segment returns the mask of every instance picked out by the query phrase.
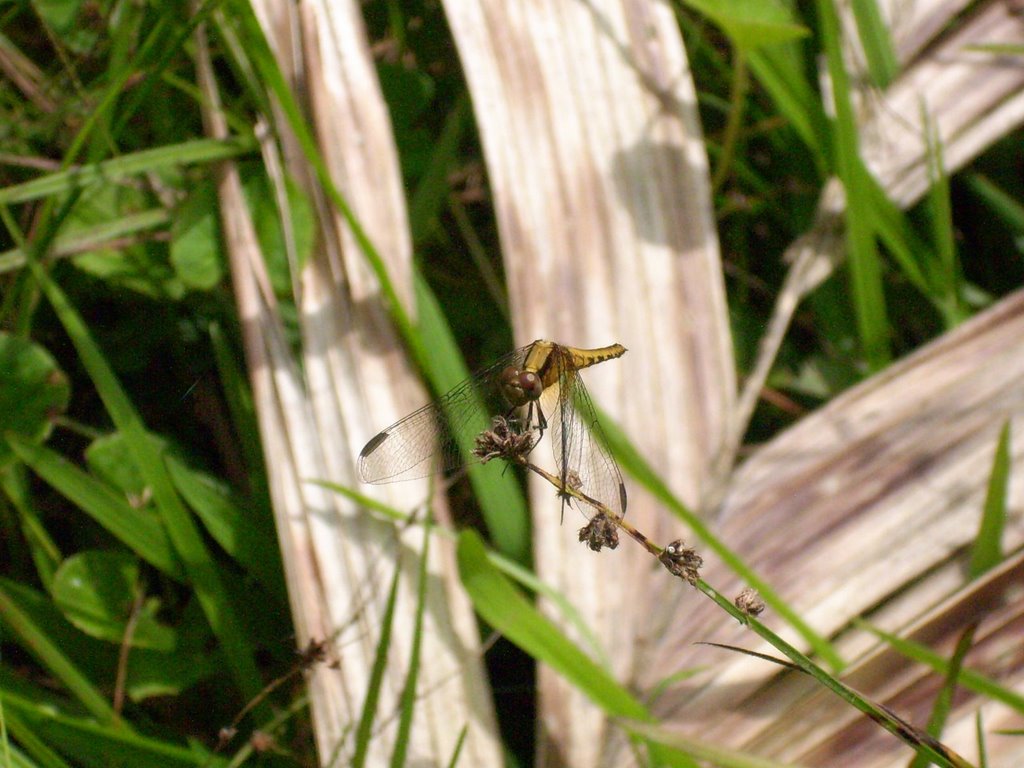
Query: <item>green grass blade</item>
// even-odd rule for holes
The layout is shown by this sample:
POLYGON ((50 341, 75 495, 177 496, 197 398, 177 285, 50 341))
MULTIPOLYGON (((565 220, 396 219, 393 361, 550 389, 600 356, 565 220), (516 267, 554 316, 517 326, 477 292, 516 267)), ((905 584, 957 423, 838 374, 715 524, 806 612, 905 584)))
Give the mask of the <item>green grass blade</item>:
MULTIPOLYGON (((121 238, 131 237, 150 230, 161 228, 169 224, 171 220, 170 214, 165 209, 152 209, 138 213, 124 216, 115 220, 80 229, 70 234, 56 237, 51 252, 52 258, 65 257, 109 246, 111 241, 121 238)), ((25 257, 20 250, 16 248, 0 253, 0 274, 24 267, 25 257)))
POLYGON ((1011 439, 1011 426, 1008 420, 1002 428, 993 461, 979 531, 972 548, 969 575, 973 579, 1002 562, 1002 542, 1006 519, 1007 501, 1011 463, 1010 443, 1011 439))
POLYGON ((76 466, 54 451, 14 435, 7 435, 8 443, 23 462, 48 484, 79 507, 101 526, 144 560, 174 579, 183 580, 184 574, 182 562, 177 556, 165 531, 159 521, 142 511, 133 508, 123 496, 76 466))
POLYGON ((430 536, 432 527, 429 517, 423 528, 423 542, 419 559, 417 598, 412 643, 405 682, 400 696, 399 719, 394 751, 391 762, 392 768, 402 768, 406 763, 417 698, 416 694, 422 660, 421 655, 422 649, 424 617, 427 604, 427 587, 430 576, 428 569, 430 536))
POLYGON ((859 156, 857 124, 852 106, 849 79, 843 57, 839 23, 832 0, 818 0, 817 5, 837 116, 834 122, 836 151, 836 171, 846 191, 846 241, 853 300, 859 334, 866 360, 873 371, 885 366, 891 358, 889 342, 889 326, 882 284, 882 269, 878 252, 875 244, 870 185, 859 156))
POLYGON ((260 581, 285 606, 287 597, 282 564, 276 538, 276 532, 267 516, 258 517, 250 511, 242 508, 241 501, 234 498, 225 484, 206 474, 186 465, 174 455, 168 455, 165 461, 175 486, 211 536, 231 557, 260 581))
POLYGON ((923 120, 927 133, 927 157, 930 186, 927 198, 934 250, 929 273, 932 290, 932 301, 940 310, 946 322, 946 327, 950 329, 965 318, 960 303, 960 268, 957 253, 950 195, 949 177, 945 169, 942 148, 935 124, 926 112, 923 120))
MULTIPOLYGON (((491 537, 499 551, 520 563, 528 563, 530 550, 528 514, 524 498, 514 473, 493 471, 475 462, 469 468, 469 478, 479 501, 484 519, 491 537)), ((417 270, 414 275, 419 319, 418 330, 421 337, 432 339, 431 352, 425 360, 425 371, 435 391, 439 393, 445 392, 470 375, 457 349, 454 337, 441 309, 428 285, 417 270)), ((482 416, 472 430, 461 430, 462 434, 473 435, 490 428, 490 420, 482 416)), ((468 437, 460 447, 464 455, 470 455, 475 445, 468 437)), ((487 412, 482 405, 477 410, 481 415, 487 412)))
MULTIPOLYGON (((482 540, 474 531, 465 531, 458 538, 457 559, 461 579, 476 610, 487 623, 539 662, 549 666, 614 718, 652 724, 654 720, 640 702, 572 642, 548 619, 541 614, 490 562, 482 540)), ((665 746, 640 734, 648 743, 652 764, 696 768, 696 763, 689 756, 670 746, 665 746)), ((623 728, 630 729, 630 723, 622 722, 623 728)))
POLYGON ((207 549, 197 526, 178 495, 160 453, 147 433, 141 420, 81 317, 33 255, 28 262, 33 275, 72 341, 112 420, 130 447, 134 461, 152 492, 153 498, 175 550, 185 564, 185 569, 208 621, 221 644, 226 661, 244 695, 254 698, 263 687, 254 658, 254 650, 236 615, 218 567, 207 549))
POLYGON ((316 141, 308 126, 306 119, 276 60, 250 4, 239 0, 227 0, 224 5, 246 43, 245 51, 263 83, 276 99, 289 128, 293 132, 305 158, 310 164, 325 193, 345 220, 355 241, 366 258, 380 285, 387 309, 416 362, 422 367, 425 357, 425 346, 413 327, 407 308, 403 306, 380 255, 345 199, 335 185, 319 152, 316 141))
MULTIPOLYGON (((937 740, 941 735, 950 712, 959 674, 962 668, 964 658, 972 646, 977 624, 971 624, 961 635, 949 664, 943 685, 936 698, 926 731, 937 740)), ((927 768, 929 762, 923 755, 917 754, 908 768, 927 768)))
POLYGON ((1024 206, 1019 199, 1008 193, 981 174, 973 173, 966 176, 967 186, 1000 217, 1011 228, 1020 236, 1024 236, 1024 206))
MULTIPOLYGON (((598 656, 603 663, 610 664, 598 638, 571 602, 560 592, 538 578, 534 572, 524 567, 518 562, 496 552, 488 550, 488 557, 493 566, 528 590, 542 596, 551 602, 559 610, 566 621, 572 624, 579 637, 583 639, 588 650, 593 655, 598 656)), ((365 508, 375 511, 388 521, 406 525, 410 523, 410 515, 343 486, 328 482, 318 481, 309 481, 330 489, 347 497, 365 508)), ((431 527, 436 533, 454 541, 458 535, 456 531, 435 524, 431 527)))
POLYGON ((42 768, 71 768, 69 764, 41 738, 14 712, 7 712, 3 707, 3 695, 0 691, 0 740, 2 740, 3 751, 0 755, 3 759, 2 766, 38 766, 42 768), (10 752, 7 736, 8 729, 32 760, 18 752, 10 752))
POLYGON ((0 584, 0 618, 5 629, 17 636, 20 644, 74 696, 100 724, 117 724, 119 728, 129 729, 128 725, 123 723, 104 696, 87 677, 49 636, 36 624, 8 590, 0 584))
POLYGON ((434 225, 446 202, 449 192, 449 174, 459 161, 458 149, 466 128, 470 122, 470 107, 468 94, 463 91, 446 120, 440 136, 435 144, 427 166, 411 198, 409 209, 409 219, 413 242, 418 243, 424 239, 434 225))
POLYGON ((985 729, 983 726, 983 709, 979 707, 975 714, 975 733, 979 757, 979 768, 988 768, 988 764, 987 749, 985 739, 985 729))
POLYGON ((384 611, 374 660, 355 736, 354 753, 351 762, 352 768, 361 768, 365 764, 372 735, 372 727, 375 718, 385 671, 387 667, 400 574, 401 558, 395 558, 395 568, 384 611))
POLYGON ((450 759, 447 765, 447 768, 456 768, 461 751, 463 747, 468 730, 468 725, 464 725, 460 732, 450 759))
POLYGON ((749 65, 754 76, 770 96, 775 106, 811 152, 821 176, 825 177, 831 164, 830 133, 827 119, 816 90, 801 68, 798 43, 789 44, 751 51, 749 55, 749 65))
POLYGON ((784 763, 758 757, 752 754, 729 748, 686 735, 672 729, 642 723, 630 726, 636 732, 667 745, 672 745, 699 760, 701 766, 710 765, 716 768, 793 768, 794 764, 789 762, 784 763))
POLYGON ((629 692, 564 636, 562 632, 525 599, 489 562, 485 548, 478 535, 470 530, 459 535, 457 557, 461 579, 477 611, 485 621, 538 661, 547 664, 611 715, 650 722, 650 714, 629 692))
POLYGON ((232 158, 251 153, 258 147, 253 137, 233 137, 227 140, 199 139, 137 152, 108 160, 46 175, 30 181, 0 189, 0 205, 10 205, 58 195, 75 190, 83 190, 95 184, 120 182, 146 172, 189 164, 204 164, 232 158))
MULTIPOLYGON (((62 557, 61 552, 43 524, 31 502, 26 473, 11 466, 0 473, 0 487, 18 516, 22 535, 27 544, 40 582, 45 589, 49 590, 62 557)), ((16 563, 9 563, 13 572, 18 572, 20 566, 16 563)))
MULTIPOLYGON (((952 236, 951 214, 940 213, 938 220, 948 223, 942 227, 945 231, 935 240, 947 239, 946 256, 940 256, 933 245, 920 236, 902 211, 890 200, 875 179, 867 170, 860 171, 868 186, 873 224, 878 237, 907 281, 933 305, 948 329, 962 321, 963 315, 960 298, 962 291, 959 285, 962 279, 952 243, 948 238, 952 236)), ((948 205, 948 182, 944 193, 945 203, 939 202, 940 206, 948 205)))
POLYGON ((126 97, 118 111, 111 133, 115 137, 120 137, 124 130, 144 107, 153 100, 153 89, 158 81, 166 76, 177 53, 189 44, 198 26, 207 20, 210 14, 220 6, 220 0, 204 0, 193 5, 186 19, 182 20, 173 6, 160 5, 153 8, 163 12, 157 21, 146 32, 146 36, 141 44, 131 41, 121 68, 113 84, 113 93, 126 97), (122 84, 141 72, 146 76, 131 88, 124 88, 122 84))
POLYGON ((713 600, 720 608, 748 626, 759 636, 778 650, 798 668, 849 704, 867 715, 877 724, 897 737, 917 752, 931 758, 936 765, 946 768, 968 768, 969 764, 954 754, 947 754, 945 746, 928 742, 928 735, 921 732, 886 708, 866 698, 817 665, 793 646, 770 630, 754 617, 744 615, 734 604, 701 579, 697 581, 696 588, 713 600))
POLYGON ((880 238, 907 280, 923 295, 930 299, 933 294, 922 264, 933 258, 930 245, 920 237, 910 224, 902 211, 891 201, 871 174, 863 166, 861 172, 869 187, 870 204, 873 214, 872 218, 880 238))
MULTIPOLYGON (((927 666, 939 674, 947 675, 950 668, 949 661, 929 648, 920 644, 884 631, 862 620, 856 620, 856 626, 871 632, 904 656, 913 661, 927 666)), ((969 669, 961 669, 957 679, 959 684, 981 696, 1004 703, 1024 716, 1024 695, 1015 692, 980 674, 969 669)))
POLYGON ((893 81, 898 73, 898 64, 889 30, 882 16, 878 3, 874 0, 852 0, 851 6, 872 81, 878 88, 885 88, 893 81))
POLYGON ((198 768, 226 768, 226 761, 194 745, 188 748, 135 733, 123 724, 115 726, 98 722, 94 719, 65 714, 56 706, 40 704, 39 698, 26 696, 1 686, 0 693, 7 708, 15 711, 25 724, 49 744, 55 745, 66 754, 74 755, 74 765, 101 768, 120 766, 127 768, 198 768))
POLYGON ((684 4, 699 12, 720 26, 735 46, 748 52, 761 47, 784 43, 809 35, 809 30, 797 22, 788 6, 776 0, 681 0, 684 4))
POLYGON ((612 453, 623 468, 661 503, 686 524, 700 540, 748 584, 759 592, 767 604, 793 627, 808 644, 832 669, 841 670, 846 664, 831 644, 804 621, 797 611, 784 601, 778 593, 743 561, 741 557, 730 549, 714 535, 710 528, 673 494, 614 421, 604 413, 599 413, 599 420, 612 453))
POLYGON ((249 500, 254 507, 253 514, 270 517, 272 512, 269 506, 269 497, 263 453, 260 449, 261 439, 251 392, 245 372, 238 363, 240 353, 232 349, 219 324, 212 323, 209 330, 210 339, 219 378, 231 416, 231 424, 236 433, 247 469, 246 476, 250 487, 249 500))

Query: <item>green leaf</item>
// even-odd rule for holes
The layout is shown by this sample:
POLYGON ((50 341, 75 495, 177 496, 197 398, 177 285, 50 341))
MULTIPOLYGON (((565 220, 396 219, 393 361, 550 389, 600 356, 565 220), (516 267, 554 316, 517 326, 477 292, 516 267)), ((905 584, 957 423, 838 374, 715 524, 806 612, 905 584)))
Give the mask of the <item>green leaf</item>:
MULTIPOLYGON (((527 508, 520 486, 513 473, 500 471, 498 467, 474 463, 469 466, 468 473, 490 534, 498 549, 507 556, 521 563, 528 563, 530 549, 527 508)), ((434 295, 420 273, 414 274, 419 320, 418 330, 422 338, 432 339, 433 343, 425 359, 425 371, 435 391, 439 393, 446 392, 470 375, 458 350, 450 328, 434 295)), ((471 430, 459 430, 460 435, 474 435, 491 427, 488 419, 481 415, 479 424, 471 430)), ((459 447, 467 457, 474 447, 470 439, 459 447)), ((480 415, 487 412, 482 406, 476 410, 480 415)))
MULTIPOLYGON (((65 411, 69 401, 70 389, 67 378, 46 349, 32 342, 0 332, 0 435, 11 433, 35 442, 42 442, 50 434, 54 417, 65 411)), ((6 440, 0 440, 0 469, 14 458, 6 440)))
POLYGON ((9 436, 9 443, 23 461, 46 482, 92 517, 95 521, 146 561, 173 578, 182 579, 184 575, 182 565, 172 547, 166 532, 152 512, 133 508, 122 493, 115 492, 111 486, 82 471, 59 454, 42 446, 9 436))
POLYGON ((117 644, 127 642, 133 647, 170 651, 177 645, 174 631, 158 622, 156 618, 160 605, 158 600, 150 599, 140 603, 133 617, 137 589, 141 589, 138 560, 124 552, 94 550, 81 552, 66 559, 56 573, 52 589, 54 601, 70 622, 89 636, 117 644))
POLYGON ((889 30, 876 0, 852 0, 851 6, 872 81, 877 87, 886 88, 895 78, 899 69, 889 30))
POLYGON ((98 184, 108 184, 124 180, 145 173, 192 163, 211 163, 249 153, 257 148, 253 137, 234 137, 225 140, 199 139, 125 155, 103 162, 46 175, 25 183, 0 189, 0 205, 9 205, 38 199, 72 191, 80 191, 98 184))
POLYGON ((123 433, 131 448, 133 459, 142 472, 166 531, 182 562, 209 624, 221 645, 227 667, 231 670, 244 696, 255 697, 263 687, 254 656, 255 650, 248 634, 242 631, 235 605, 225 586, 224 574, 208 549, 199 529, 174 487, 160 451, 156 449, 139 415, 82 318, 60 287, 52 280, 36 258, 30 253, 28 264, 34 278, 49 301, 75 347, 83 366, 93 382, 116 428, 123 433))
MULTIPOLYGON (((121 491, 126 497, 140 502, 145 494, 145 481, 136 464, 132 461, 130 452, 122 435, 117 432, 94 439, 89 445, 84 453, 87 466, 93 475, 121 491)), ((162 452, 167 450, 167 442, 158 436, 150 434, 149 439, 153 440, 155 449, 162 452)))
POLYGON ((171 230, 170 260, 178 277, 187 288, 197 290, 210 290, 222 281, 224 270, 221 246, 216 193, 212 183, 204 181, 191 191, 183 204, 176 211, 171 230))
POLYGON ((879 370, 890 360, 889 327, 882 284, 882 268, 876 243, 871 202, 871 183, 859 155, 858 128, 851 100, 849 76, 843 56, 840 27, 833 0, 818 0, 819 15, 836 113, 835 126, 835 167, 846 194, 845 224, 847 253, 850 273, 850 285, 861 343, 868 363, 873 370, 879 370))
MULTIPOLYGON (((228 554, 254 575, 284 603, 286 599, 279 551, 273 522, 266 510, 243 510, 243 504, 233 497, 228 486, 210 475, 188 466, 162 437, 148 433, 154 448, 164 454, 168 470, 178 491, 201 520, 209 533, 228 554)), ((133 458, 129 445, 122 435, 115 433, 94 440, 86 450, 86 460, 93 473, 119 489, 130 499, 140 500, 145 498, 145 481, 133 458)))
POLYGON ((641 721, 650 721, 651 717, 645 708, 603 668, 597 665, 517 591, 512 585, 489 561, 485 547, 476 532, 466 531, 458 536, 457 555, 460 577, 476 610, 486 622, 538 661, 548 665, 612 716, 623 717, 641 721))
POLYGON ((388 663, 388 652, 391 644, 393 623, 399 583, 401 558, 395 558, 395 566, 392 580, 380 625, 380 632, 377 642, 375 655, 355 735, 353 755, 350 765, 354 768, 362 768, 365 764, 372 736, 372 728, 376 717, 381 688, 388 663))
POLYGON ((760 47, 782 43, 809 35, 807 28, 797 23, 788 8, 775 0, 684 0, 685 4, 709 18, 721 27, 736 47, 750 51, 760 47))
MULTIPOLYGON (((189 603, 178 621, 188 632, 181 632, 179 646, 172 653, 136 647, 132 650, 125 683, 126 694, 135 702, 155 695, 175 695, 204 679, 223 674, 224 664, 219 655, 209 651, 211 637, 196 603, 189 603)), ((65 684, 70 691, 90 680, 113 680, 118 671, 120 647, 107 641, 95 639, 73 626, 47 595, 16 582, 0 579, 0 588, 16 606, 21 619, 65 657, 65 663, 82 675, 81 681, 73 676, 65 684)), ((15 639, 11 633, 6 633, 6 639, 15 639)), ((34 654, 36 647, 28 647, 34 654)))
POLYGON ((969 574, 971 578, 976 578, 1002 561, 1002 542, 1006 519, 1008 486, 1011 464, 1011 426, 1008 420, 1002 428, 993 461, 979 531, 972 548, 969 574))
MULTIPOLYGON (((148 297, 157 298, 170 297, 178 300, 185 292, 184 286, 175 274, 166 257, 166 248, 160 244, 142 242, 131 244, 119 243, 110 247, 102 247, 74 255, 71 260, 77 268, 117 288, 125 288, 148 297)), ((61 230, 65 238, 92 231, 102 223, 121 218, 145 207, 148 203, 142 193, 132 188, 125 188, 110 184, 95 186, 88 195, 80 195, 61 230)))

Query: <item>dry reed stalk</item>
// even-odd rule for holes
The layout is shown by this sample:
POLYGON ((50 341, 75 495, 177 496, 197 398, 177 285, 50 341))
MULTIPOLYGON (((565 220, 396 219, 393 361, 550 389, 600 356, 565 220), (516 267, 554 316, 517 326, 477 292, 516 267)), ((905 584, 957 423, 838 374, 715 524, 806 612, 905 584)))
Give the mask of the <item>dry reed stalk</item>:
MULTIPOLYGON (((1019 436, 1024 412, 1024 293, 1019 293, 835 400, 762 449, 739 470, 726 498, 720 534, 822 634, 837 635, 844 658, 856 662, 848 682, 918 724, 924 723, 939 680, 877 646, 870 634, 850 630, 850 618, 862 615, 890 631, 915 636, 948 657, 957 635, 971 620, 983 619, 977 650, 967 657, 967 666, 991 674, 1018 692, 1024 682, 1024 665, 1018 652, 1021 620, 1018 595, 1024 583, 1019 555, 992 577, 965 586, 966 550, 976 533, 999 430, 1008 419, 1019 436)), ((706 664, 708 672, 668 691, 656 708, 675 728, 765 755, 809 765, 891 766, 906 763, 908 750, 892 737, 862 722, 847 732, 856 715, 844 703, 817 690, 817 684, 753 659, 688 645, 698 639, 757 648, 749 634, 708 605, 697 605, 672 625, 673 642, 653 666, 659 676, 706 664)), ((951 720, 950 746, 970 759, 974 700, 962 694, 951 720)), ((1012 552, 1024 542, 1020 513, 1023 488, 1011 480, 1005 550, 1012 552)), ((992 765, 1015 765, 1024 757, 1019 741, 989 737, 992 765)), ((741 587, 736 578, 712 558, 704 567, 703 578, 728 593, 741 587)), ((1011 479, 1024 468, 1024 448, 1018 438, 1013 444, 1011 479)))
MULTIPOLYGON (((630 350, 622 360, 587 371, 585 379, 599 403, 624 425, 652 465, 662 470, 675 491, 693 505, 700 502, 710 461, 720 447, 736 390, 731 344, 704 149, 695 96, 676 22, 667 4, 613 0, 568 3, 558 0, 510 4, 501 0, 446 0, 445 7, 470 86, 494 197, 516 339, 521 342, 541 337, 584 347, 621 342, 630 350)), ((638 641, 663 598, 664 574, 652 574, 648 555, 634 546, 596 556, 578 543, 573 524, 559 525, 558 501, 545 483, 532 481, 535 563, 540 577, 567 595, 600 637, 617 677, 632 680, 644 659, 638 641)), ((540 668, 541 764, 597 765, 606 751, 604 715, 544 667, 540 668)), ((631 487, 628 518, 655 540, 673 540, 678 527, 643 493, 631 487)))
MULTIPOLYGON (((263 156, 281 202, 285 232, 290 231, 285 190, 286 177, 300 182, 320 213, 315 251, 306 265, 292 264, 302 335, 301 362, 288 349, 272 294, 255 286, 266 283, 265 267, 234 169, 227 167, 221 193, 225 230, 239 304, 299 647, 326 639, 335 665, 317 664, 310 671, 310 701, 322 764, 348 764, 376 652, 389 582, 396 566, 402 569, 396 614, 367 764, 385 764, 395 747, 398 699, 408 670, 416 608, 416 575, 423 543, 421 527, 401 529, 373 518, 363 509, 309 481, 321 479, 355 486, 353 456, 389 413, 397 415, 425 396, 401 352, 370 270, 341 217, 331 209, 282 114, 273 122, 281 147, 267 140, 263 156)), ((298 101, 310 104, 315 135, 332 177, 377 248, 408 303, 411 252, 401 179, 389 122, 363 32, 358 3, 307 3, 301 5, 257 4, 257 12, 298 101)), ((499 765, 500 750, 472 611, 458 585, 450 544, 435 538, 430 549, 419 693, 408 751, 410 759, 441 765, 450 759, 464 725, 468 728, 461 756, 474 765, 499 765)), ((386 487, 379 495, 398 508, 412 509, 428 498, 425 482, 386 487)), ((440 499, 431 508, 445 514, 440 499)))
MULTIPOLYGON (((498 217, 518 338, 549 336, 570 343, 622 342, 631 349, 621 368, 587 379, 682 498, 692 503, 708 496, 709 463, 720 453, 731 458, 798 300, 832 271, 841 253, 842 192, 832 185, 824 196, 819 226, 793 245, 794 267, 766 344, 767 353, 742 406, 734 410, 724 305, 719 301, 715 233, 707 212, 708 187, 689 77, 674 25, 660 22, 661 8, 641 3, 507 3, 449 0, 446 5, 477 110, 498 217), (730 423, 731 441, 721 437, 730 423)), ((539 573, 569 594, 605 641, 616 674, 642 691, 701 657, 684 646, 686 639, 705 638, 714 624, 689 595, 668 595, 648 576, 639 553, 585 559, 555 524, 554 502, 544 508, 546 489, 539 488, 535 544, 539 573)), ((928 116, 938 127, 948 168, 953 170, 1019 122, 1022 106, 1019 69, 1008 79, 999 60, 965 53, 962 46, 997 32, 1019 40, 1019 21, 998 3, 979 7, 959 28, 922 54, 923 37, 908 36, 903 55, 919 55, 873 115, 865 117, 866 156, 873 160, 894 112, 920 115, 920 98, 932 85, 947 87, 928 103, 928 116), (948 97, 950 82, 968 86, 992 75, 984 100, 948 97), (995 31, 993 17, 1007 21, 995 31)), ((971 533, 976 509, 959 505, 956 520, 931 532, 927 517, 905 532, 891 523, 879 529, 902 542, 914 530, 927 556, 896 570, 885 558, 893 543, 861 531, 865 545, 811 524, 802 534, 786 516, 772 517, 773 526, 745 523, 756 536, 734 531, 742 555, 754 557, 775 550, 770 578, 788 565, 796 586, 823 584, 828 572, 803 572, 803 553, 791 544, 818 536, 827 552, 815 561, 821 568, 837 563, 836 542, 856 550, 886 590, 949 551, 928 548, 935 534, 961 545, 971 533)), ((601 716, 575 693, 541 670, 542 764, 620 765, 626 755, 601 716)), ((727 710, 747 688, 722 685, 699 706, 685 703, 694 686, 685 684, 669 695, 668 719, 682 728, 710 728, 708 718, 720 718, 722 740, 739 743, 747 730, 730 731, 727 710)), ((924 192, 925 142, 904 137, 895 145, 901 159, 883 182, 903 205, 924 192)), ((984 483, 983 459, 991 459, 993 430, 1005 412, 997 408, 984 418, 969 451, 973 500, 984 483)), ((844 595, 800 605, 816 623, 829 616, 832 627, 844 626, 857 602, 844 595)), ((630 516, 656 538, 673 525, 641 499, 631 503, 630 516)), ((781 484, 781 464, 768 469, 769 497, 793 516, 799 510, 782 495, 811 492, 781 484)), ((721 487, 727 516, 737 508, 757 464, 721 487)), ((917 469, 893 459, 907 485, 891 490, 913 496, 917 469)), ((943 452, 941 434, 914 433, 930 448, 943 452)), ((721 683, 732 679, 728 670, 757 666, 755 662, 727 660, 721 683)), ((834 462, 849 453, 847 445, 830 444, 834 462)), ((858 582, 859 595, 889 595, 858 582)), ((895 373, 887 373, 865 386, 882 387, 895 373)), ((960 465, 944 468, 965 483, 960 465)), ((946 5, 934 13, 951 15, 958 9, 946 5)), ((895 413, 894 429, 909 429, 895 413)), ((944 24, 925 25, 936 33, 944 24)))

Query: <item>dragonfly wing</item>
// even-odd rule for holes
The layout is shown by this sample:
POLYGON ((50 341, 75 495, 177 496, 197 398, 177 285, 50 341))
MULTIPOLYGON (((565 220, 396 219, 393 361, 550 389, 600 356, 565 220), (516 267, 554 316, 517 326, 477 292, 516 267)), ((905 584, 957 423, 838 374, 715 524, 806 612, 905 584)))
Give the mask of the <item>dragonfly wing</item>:
MULTIPOLYGON (((604 505, 615 515, 624 516, 626 509, 626 492, 620 469, 609 451, 591 399, 577 371, 568 368, 560 375, 558 397, 550 419, 552 447, 557 468, 563 482, 604 505)), ((574 504, 589 518, 597 512, 592 506, 576 500, 574 504)))
POLYGON ((447 469, 458 465, 458 446, 446 428, 442 411, 438 404, 431 404, 416 411, 382 431, 369 441, 361 451, 358 461, 359 474, 364 482, 373 483, 394 482, 428 476, 439 468, 447 469), (431 460, 438 455, 438 462, 431 460))
POLYGON ((447 472, 479 460, 462 452, 467 448, 471 449, 476 435, 491 427, 491 416, 503 413, 507 406, 502 404, 499 387, 501 372, 509 366, 521 367, 531 344, 507 354, 485 369, 464 380, 436 402, 419 409, 379 433, 368 442, 361 452, 358 461, 359 474, 363 481, 369 483, 389 483, 428 476, 439 470, 447 472))

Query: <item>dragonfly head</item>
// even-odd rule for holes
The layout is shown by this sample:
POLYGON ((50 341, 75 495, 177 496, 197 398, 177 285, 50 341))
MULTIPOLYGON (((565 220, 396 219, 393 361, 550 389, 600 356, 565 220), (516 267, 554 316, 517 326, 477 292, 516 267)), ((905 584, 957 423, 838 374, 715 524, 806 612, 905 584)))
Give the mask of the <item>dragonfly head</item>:
POLYGON ((499 376, 499 385, 503 396, 511 406, 517 407, 540 398, 544 388, 541 378, 537 372, 520 370, 511 366, 504 369, 499 376))

